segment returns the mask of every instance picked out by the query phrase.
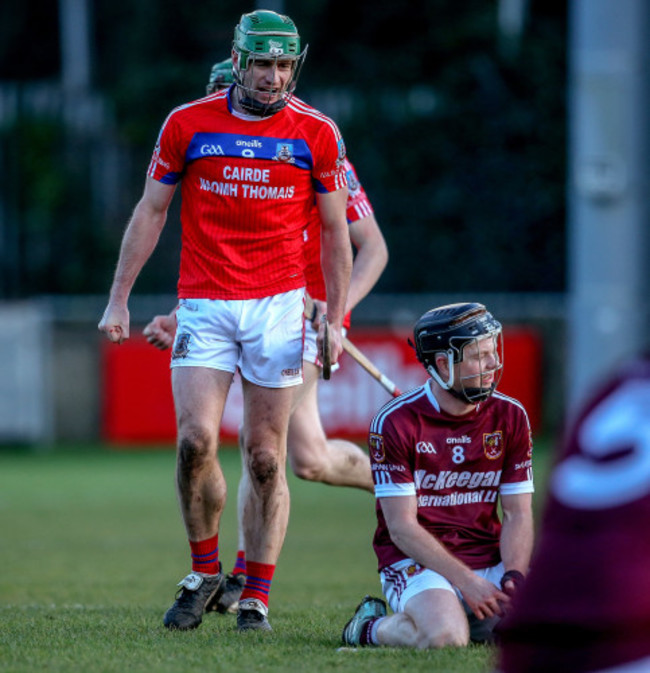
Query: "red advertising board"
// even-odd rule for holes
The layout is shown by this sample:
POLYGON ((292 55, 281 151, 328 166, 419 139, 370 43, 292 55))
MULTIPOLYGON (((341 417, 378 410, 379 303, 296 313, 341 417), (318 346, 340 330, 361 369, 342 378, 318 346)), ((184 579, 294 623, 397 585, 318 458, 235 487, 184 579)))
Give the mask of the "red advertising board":
MULTIPOLYGON (((173 443, 175 438, 175 422, 169 371, 169 351, 161 352, 151 346, 141 337, 136 337, 119 346, 104 341, 102 349, 103 400, 102 421, 102 435, 107 442, 118 444, 140 444, 173 443)), ((373 415, 390 397, 383 387, 353 360, 349 354, 343 354, 339 369, 330 380, 319 383, 319 402, 323 424, 328 435, 344 437, 363 441, 373 415)), ((505 365, 503 378, 499 390, 521 401, 528 411, 533 429, 539 428, 541 417, 541 340, 535 330, 513 326, 504 328, 505 365)), ((356 346, 389 378, 404 392, 426 381, 427 374, 417 361, 414 352, 407 342, 408 332, 397 332, 386 329, 354 329, 350 336, 356 346)), ((227 402, 222 425, 223 441, 235 441, 242 414, 242 392, 237 376, 227 402)))

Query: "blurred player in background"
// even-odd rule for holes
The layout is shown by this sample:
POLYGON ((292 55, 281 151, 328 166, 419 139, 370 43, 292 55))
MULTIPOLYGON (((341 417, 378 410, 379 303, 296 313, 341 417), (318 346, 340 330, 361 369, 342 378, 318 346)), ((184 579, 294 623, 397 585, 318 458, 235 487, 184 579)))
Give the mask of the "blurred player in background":
POLYGON ((343 630, 343 642, 348 645, 381 645, 435 648, 493 641, 493 629, 527 571, 533 543, 532 492, 532 440, 527 414, 519 402, 496 391, 502 370, 502 326, 480 303, 459 303, 432 309, 420 317, 414 328, 415 352, 431 376, 428 382, 384 405, 370 426, 369 443, 377 504, 378 524, 374 539, 383 592, 394 614, 387 616, 385 601, 367 596, 343 630), (503 523, 498 514, 499 500, 503 511, 503 523))
POLYGON ((499 628, 500 652, 500 670, 504 673, 546 673, 550 671, 569 671, 573 673, 647 673, 650 669, 650 462, 650 355, 624 365, 587 400, 568 432, 551 476, 538 545, 532 560, 530 572, 511 610, 499 628))
POLYGON ((268 629, 268 594, 288 522, 289 494, 286 482, 286 439, 294 386, 302 384, 302 348, 304 280, 303 233, 316 201, 322 224, 323 269, 326 278, 332 363, 342 352, 341 337, 352 259, 345 215, 347 196, 344 143, 334 122, 292 95, 306 51, 301 51, 299 34, 292 19, 270 11, 259 10, 242 16, 235 30, 232 55, 235 86, 174 109, 163 125, 149 169, 145 190, 126 229, 108 305, 98 328, 119 344, 129 336, 128 297, 136 278, 157 243, 177 183, 182 183, 182 243, 177 331, 172 354, 172 384, 178 425, 177 488, 192 557, 192 572, 181 581, 177 599, 163 619, 169 629, 191 629, 201 624, 203 612, 224 582, 218 555, 219 521, 226 499, 226 484, 216 455, 222 413, 236 367, 241 371, 246 432, 244 438, 245 463, 251 485, 246 506, 249 516, 245 532, 247 578, 236 619, 239 630, 268 629))
MULTIPOLYGON (((321 268, 320 221, 318 210, 315 206, 309 224, 304 233, 306 268, 305 272, 307 292, 314 301, 314 309, 305 325, 305 339, 303 357, 303 384, 295 389, 288 434, 288 457, 292 470, 299 478, 339 486, 347 486, 373 491, 369 457, 359 446, 347 440, 327 438, 320 417, 317 386, 321 370, 317 344, 317 333, 321 317, 327 313, 326 290, 321 268)), ((345 159, 348 188, 347 216, 350 239, 356 251, 348 294, 344 327, 349 328, 351 310, 364 298, 376 283, 388 261, 388 253, 385 241, 374 215, 374 211, 352 165, 345 159)), ((234 568, 206 608, 220 612, 235 611, 245 582, 246 572, 243 531, 245 523, 244 505, 250 483, 244 469, 238 497, 239 547, 234 568)), ((156 315, 143 331, 148 341, 160 349, 172 347, 176 326, 175 308, 169 315, 156 315)), ((213 65, 207 89, 209 94, 220 88, 227 88, 233 81, 231 59, 213 65)))
POLYGON ((211 70, 208 83, 206 86, 206 94, 211 95, 221 90, 229 88, 234 82, 233 66, 232 59, 228 58, 214 64, 211 70))

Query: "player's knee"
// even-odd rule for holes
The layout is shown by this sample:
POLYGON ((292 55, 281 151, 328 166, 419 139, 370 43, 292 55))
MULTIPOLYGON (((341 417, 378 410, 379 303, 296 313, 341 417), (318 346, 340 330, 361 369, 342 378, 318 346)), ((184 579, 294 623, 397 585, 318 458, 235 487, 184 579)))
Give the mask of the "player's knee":
POLYGON ((327 444, 314 443, 309 446, 309 450, 305 450, 305 446, 298 446, 289 444, 288 449, 289 462, 292 472, 300 479, 308 481, 319 482, 324 482, 327 474, 327 444))
POLYGON ((208 431, 198 430, 185 432, 180 436, 178 444, 178 465, 182 476, 189 477, 201 471, 207 463, 211 461, 213 456, 213 439, 208 431))
POLYGON ((416 640, 418 649, 436 649, 446 647, 462 647, 469 644, 469 637, 467 633, 454 628, 450 625, 432 631, 424 629, 418 631, 416 640))
POLYGON ((251 478, 262 486, 274 482, 279 472, 279 465, 277 452, 269 449, 258 448, 256 449, 249 449, 249 467, 251 478))
POLYGON ((325 473, 325 469, 324 464, 316 459, 306 459, 295 460, 291 459, 290 462, 292 470, 296 477, 303 480, 318 482, 323 481, 325 473))
POLYGON ((310 465, 299 465, 297 466, 292 466, 292 470, 296 477, 302 480, 314 482, 323 482, 323 475, 322 471, 310 465))

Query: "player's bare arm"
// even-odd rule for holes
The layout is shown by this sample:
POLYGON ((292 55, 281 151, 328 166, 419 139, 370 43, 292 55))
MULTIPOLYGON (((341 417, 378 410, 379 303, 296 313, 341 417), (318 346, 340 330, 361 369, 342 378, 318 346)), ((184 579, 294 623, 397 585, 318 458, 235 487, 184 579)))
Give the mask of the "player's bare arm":
POLYGON ((489 581, 478 576, 465 564, 454 556, 428 531, 417 522, 417 502, 415 496, 380 498, 382 510, 393 542, 402 552, 422 565, 440 574, 460 590, 465 600, 476 616, 480 619, 502 614, 501 604, 509 601, 508 596, 489 581))
POLYGON ((167 211, 175 190, 174 186, 166 185, 147 176, 143 195, 136 207, 124 234, 108 304, 98 327, 111 341, 120 343, 129 338, 129 314, 127 305, 129 296, 136 279, 142 268, 154 250, 167 217, 167 211))
POLYGON ((374 215, 370 214, 349 224, 349 235, 356 252, 353 263, 345 313, 354 309, 358 304, 372 289, 379 279, 388 262, 388 250, 385 240, 374 215))
MULTIPOLYGON (((503 562, 506 571, 515 570, 525 575, 528 569, 533 548, 534 530, 532 507, 532 493, 500 496, 503 513, 503 519, 500 543, 500 549, 503 562)), ((516 587, 514 581, 508 580, 504 587, 508 593, 514 593, 516 587)))
MULTIPOLYGON (((331 357, 332 363, 336 363, 342 351, 341 332, 345 311, 346 299, 350 281, 352 265, 352 251, 345 212, 348 194, 347 187, 333 192, 317 194, 317 201, 321 223, 321 264, 325 281, 327 301, 327 320, 331 328, 330 333, 331 357)), ((319 344, 322 343, 322 326, 319 335, 319 344)))

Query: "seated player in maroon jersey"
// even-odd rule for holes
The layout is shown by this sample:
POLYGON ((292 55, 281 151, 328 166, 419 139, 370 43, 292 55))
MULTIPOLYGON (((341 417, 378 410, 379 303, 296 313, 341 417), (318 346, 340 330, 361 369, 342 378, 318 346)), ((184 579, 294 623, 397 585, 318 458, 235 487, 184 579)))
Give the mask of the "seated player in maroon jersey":
POLYGON ((530 573, 509 614, 498 629, 501 646, 499 669, 504 673, 544 673, 551 671, 578 673, 645 673, 650 670, 650 536, 647 531, 650 520, 650 354, 624 365, 587 400, 569 428, 551 476, 538 544, 531 563, 530 573))
POLYGON ((388 616, 384 600, 367 596, 346 625, 342 637, 345 645, 381 645, 435 648, 493 641, 493 630, 528 569, 533 543, 532 492, 532 440, 527 414, 519 402, 496 391, 502 368, 502 326, 480 303, 460 303, 435 308, 422 315, 414 327, 414 345, 417 356, 431 376, 427 383, 385 404, 370 425, 369 442, 376 498, 377 526, 373 542, 384 594, 394 614, 388 616), (499 501, 504 513, 501 521, 498 511, 499 501))

